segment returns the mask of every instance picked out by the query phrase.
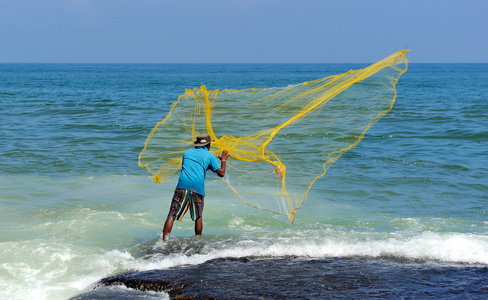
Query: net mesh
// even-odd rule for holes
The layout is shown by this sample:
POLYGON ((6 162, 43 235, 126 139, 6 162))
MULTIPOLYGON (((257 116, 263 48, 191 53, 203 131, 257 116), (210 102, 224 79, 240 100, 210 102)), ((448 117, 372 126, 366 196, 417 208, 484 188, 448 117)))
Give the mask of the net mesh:
POLYGON ((239 90, 207 90, 205 86, 186 90, 171 107, 170 112, 152 130, 139 157, 139 166, 147 168, 156 183, 161 183, 172 177, 180 168, 184 151, 190 147, 197 134, 208 133, 213 139, 211 150, 217 157, 223 149, 228 150, 231 157, 227 165, 227 174, 223 179, 240 200, 251 206, 285 216, 293 223, 297 209, 301 207, 317 179, 323 177, 334 162, 361 141, 368 129, 392 109, 397 94, 395 86, 399 78, 407 69, 408 60, 405 55, 408 50, 402 50, 366 68, 282 88, 254 88, 239 90))

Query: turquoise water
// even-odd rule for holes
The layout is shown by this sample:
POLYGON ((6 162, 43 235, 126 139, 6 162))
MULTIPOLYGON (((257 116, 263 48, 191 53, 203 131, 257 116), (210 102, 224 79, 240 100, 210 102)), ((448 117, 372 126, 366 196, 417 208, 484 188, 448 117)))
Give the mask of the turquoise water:
MULTIPOLYGON (((186 89, 204 84, 211 89, 285 86, 344 72, 366 66, 347 64, 126 64, 0 64, 0 180, 0 299, 65 299, 90 290, 99 279, 118 273, 135 270, 165 269, 176 266, 200 264, 210 259, 225 257, 265 256, 270 257, 296 256, 315 259, 364 256, 375 258, 391 257, 455 264, 488 265, 488 64, 411 64, 397 85, 398 97, 393 110, 368 131, 363 141, 339 159, 314 187, 292 226, 286 218, 248 207, 237 199, 218 178, 211 176, 207 179, 203 242, 193 237, 193 221, 176 222, 169 245, 162 245, 158 240, 177 178, 160 185, 155 185, 147 171, 138 167, 137 160, 149 132, 167 113, 170 105, 186 89), (156 254, 147 256, 147 249, 153 249, 156 254)), ((157 297, 168 297, 164 292, 157 297)))

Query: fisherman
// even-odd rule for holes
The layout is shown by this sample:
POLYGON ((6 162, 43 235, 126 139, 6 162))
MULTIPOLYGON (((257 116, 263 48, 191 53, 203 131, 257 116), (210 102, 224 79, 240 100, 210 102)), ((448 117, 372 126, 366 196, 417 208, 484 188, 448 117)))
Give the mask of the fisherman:
POLYGON ((185 151, 182 162, 181 173, 173 197, 169 213, 164 226, 162 238, 164 242, 171 231, 175 220, 181 221, 188 208, 190 211, 190 215, 195 224, 195 235, 201 235, 203 230, 202 215, 204 203, 206 171, 210 169, 219 176, 224 177, 226 170, 226 162, 229 156, 227 150, 223 150, 221 156, 219 156, 220 164, 215 156, 209 151, 212 140, 208 134, 199 134, 193 144, 195 147, 185 151))

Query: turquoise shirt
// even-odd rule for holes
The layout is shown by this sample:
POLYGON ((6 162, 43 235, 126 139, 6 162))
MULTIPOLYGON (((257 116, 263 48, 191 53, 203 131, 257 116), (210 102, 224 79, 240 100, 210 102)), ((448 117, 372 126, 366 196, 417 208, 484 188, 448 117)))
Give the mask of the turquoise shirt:
POLYGON ((220 164, 216 157, 210 152, 206 146, 202 147, 195 147, 184 152, 180 177, 176 188, 180 188, 193 191, 205 197, 205 183, 206 171, 209 169, 214 172, 220 168, 220 164))

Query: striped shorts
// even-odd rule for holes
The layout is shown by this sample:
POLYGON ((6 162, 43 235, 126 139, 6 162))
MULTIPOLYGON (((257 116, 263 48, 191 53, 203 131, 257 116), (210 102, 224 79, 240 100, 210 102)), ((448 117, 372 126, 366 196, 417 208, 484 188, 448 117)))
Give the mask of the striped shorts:
POLYGON ((191 218, 194 221, 202 218, 202 215, 204 203, 204 197, 197 193, 189 190, 177 188, 174 193, 172 200, 170 211, 168 217, 181 221, 186 212, 189 210, 191 218))

